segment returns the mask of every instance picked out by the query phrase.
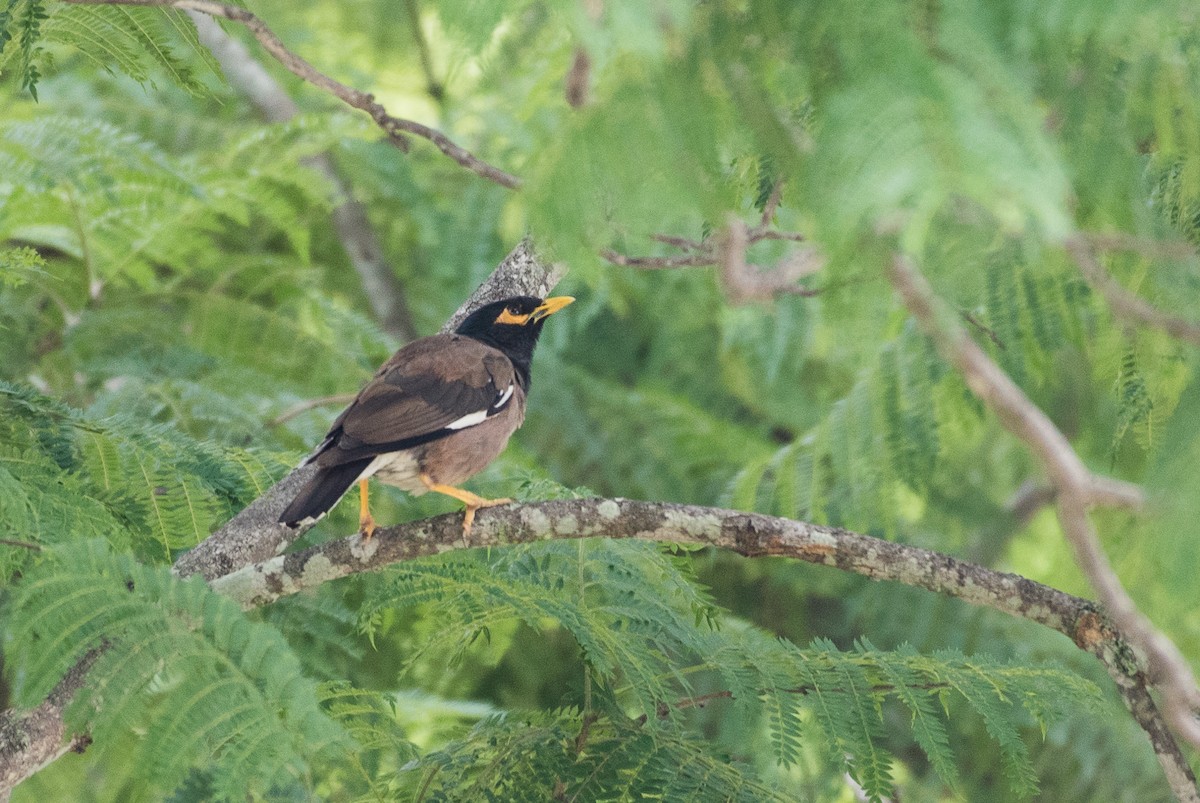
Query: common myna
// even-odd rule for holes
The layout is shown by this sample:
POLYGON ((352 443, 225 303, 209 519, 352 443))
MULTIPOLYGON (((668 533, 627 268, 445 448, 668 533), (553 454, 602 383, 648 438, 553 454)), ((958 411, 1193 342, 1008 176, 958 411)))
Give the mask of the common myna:
POLYGON ((372 476, 417 496, 432 490, 465 502, 464 537, 469 533, 477 509, 512 502, 508 499, 488 500, 455 486, 483 469, 503 451, 511 435, 523 423, 532 355, 546 318, 575 300, 566 296, 544 299, 520 296, 488 304, 468 316, 453 334, 440 334, 412 341, 393 355, 334 422, 326 437, 302 465, 314 463, 319 469, 282 514, 279 521, 292 526, 320 518, 358 481, 360 490, 360 531, 369 539, 376 526, 368 507, 368 478, 372 476))

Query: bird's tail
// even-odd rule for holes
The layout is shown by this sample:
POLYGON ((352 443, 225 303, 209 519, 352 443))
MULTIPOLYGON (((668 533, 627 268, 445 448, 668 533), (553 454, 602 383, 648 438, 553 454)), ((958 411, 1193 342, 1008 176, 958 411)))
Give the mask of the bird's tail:
POLYGON ((295 526, 309 519, 318 519, 329 511, 355 482, 372 461, 373 456, 318 470, 317 474, 300 490, 295 498, 280 516, 279 521, 290 526, 295 526))

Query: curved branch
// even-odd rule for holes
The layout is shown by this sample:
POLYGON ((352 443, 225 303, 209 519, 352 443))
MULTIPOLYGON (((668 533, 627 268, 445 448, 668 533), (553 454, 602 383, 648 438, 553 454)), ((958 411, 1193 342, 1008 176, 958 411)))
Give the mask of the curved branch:
POLYGON ((322 73, 287 47, 277 35, 256 15, 244 8, 210 0, 63 0, 68 3, 84 5, 124 5, 169 7, 199 12, 214 17, 221 17, 244 25, 268 52, 282 65, 296 76, 338 98, 348 105, 366 112, 397 146, 404 150, 408 148, 407 134, 412 134, 430 141, 447 156, 478 175, 510 189, 521 187, 520 179, 480 159, 456 144, 441 132, 415 121, 394 117, 368 93, 350 87, 322 73))
MULTIPOLYGON (((1035 622, 1068 636, 1078 647, 1098 657, 1114 680, 1128 709, 1147 734, 1176 796, 1183 801, 1200 801, 1195 778, 1148 690, 1148 681, 1135 653, 1107 620, 1097 604, 1013 574, 1000 572, 932 551, 828 527, 753 513, 677 504, 616 499, 583 499, 489 508, 478 512, 472 531, 472 545, 482 547, 534 542, 558 538, 629 538, 720 547, 748 557, 781 556, 929 590, 1035 622)), ((338 578, 449 550, 461 545, 461 514, 455 513, 377 530, 373 539, 365 543, 358 534, 249 566, 213 581, 212 587, 251 608, 338 578)))
POLYGON ((971 390, 996 414, 1002 425, 1026 445, 1041 463, 1055 489, 1058 516, 1062 530, 1075 555, 1075 561, 1097 593, 1109 615, 1131 643, 1147 653, 1150 678, 1163 691, 1165 713, 1175 731, 1193 746, 1200 749, 1200 690, 1190 666, 1176 645, 1137 608, 1101 548, 1087 509, 1098 501, 1123 501, 1127 488, 1117 481, 1096 478, 1051 420, 949 316, 940 315, 939 302, 927 281, 905 256, 895 255, 889 270, 891 281, 910 311, 947 360, 959 370, 971 390))

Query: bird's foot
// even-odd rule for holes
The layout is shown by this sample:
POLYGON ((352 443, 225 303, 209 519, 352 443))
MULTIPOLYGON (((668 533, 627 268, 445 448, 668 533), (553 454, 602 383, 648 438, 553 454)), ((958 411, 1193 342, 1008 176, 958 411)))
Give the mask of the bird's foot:
POLYGON ((364 542, 368 542, 372 537, 374 532, 377 528, 377 524, 371 515, 368 513, 364 516, 360 516, 359 527, 359 531, 364 542))
POLYGON ((474 499, 468 503, 465 511, 463 523, 463 540, 465 548, 470 548, 470 533, 475 517, 476 511, 482 508, 511 504, 514 500, 508 498, 486 499, 473 495, 474 499))

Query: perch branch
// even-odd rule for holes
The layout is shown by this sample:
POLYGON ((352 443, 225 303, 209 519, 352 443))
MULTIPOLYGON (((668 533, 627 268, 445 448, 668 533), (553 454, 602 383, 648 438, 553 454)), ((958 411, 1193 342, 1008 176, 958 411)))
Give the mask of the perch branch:
POLYGON ((447 156, 474 173, 510 189, 517 189, 521 184, 520 179, 480 159, 456 144, 441 132, 412 120, 394 117, 370 94, 350 87, 322 73, 287 47, 277 35, 256 15, 244 8, 210 0, 64 0, 70 3, 84 5, 124 5, 169 7, 198 12, 214 17, 221 17, 244 25, 271 56, 296 76, 334 96, 353 108, 366 112, 397 146, 404 150, 408 148, 407 133, 429 140, 447 156))
MULTIPOLYGON (((1136 655, 1096 604, 1016 575, 995 571, 932 551, 831 528, 757 514, 667 503, 626 500, 584 499, 491 508, 479 511, 472 532, 472 544, 481 548, 559 538, 629 538, 720 547, 748 557, 780 556, 833 567, 873 579, 892 581, 946 595, 1032 621, 1067 635, 1078 647, 1095 655, 1113 678, 1128 709, 1146 733, 1175 794, 1181 801, 1200 801, 1194 775, 1147 689, 1148 680, 1136 655)), ((453 549, 461 544, 461 514, 455 513, 377 530, 373 539, 365 543, 356 535, 248 566, 214 581, 212 587, 250 608, 334 579, 453 549)))
POLYGON ((1177 647, 1138 610, 1102 551, 1088 514, 1088 507, 1098 501, 1121 501, 1126 495, 1122 483, 1095 477, 1056 426, 951 318, 942 314, 930 285, 905 256, 895 255, 890 266, 890 279, 908 308, 950 363, 956 366, 973 392, 996 414, 1002 424, 1036 455, 1056 491, 1055 500, 1061 527, 1074 552, 1076 562, 1090 582, 1116 626, 1132 644, 1146 653, 1149 679, 1163 691, 1165 715, 1177 733, 1194 747, 1200 748, 1200 722, 1195 714, 1200 707, 1200 692, 1190 666, 1177 647))

